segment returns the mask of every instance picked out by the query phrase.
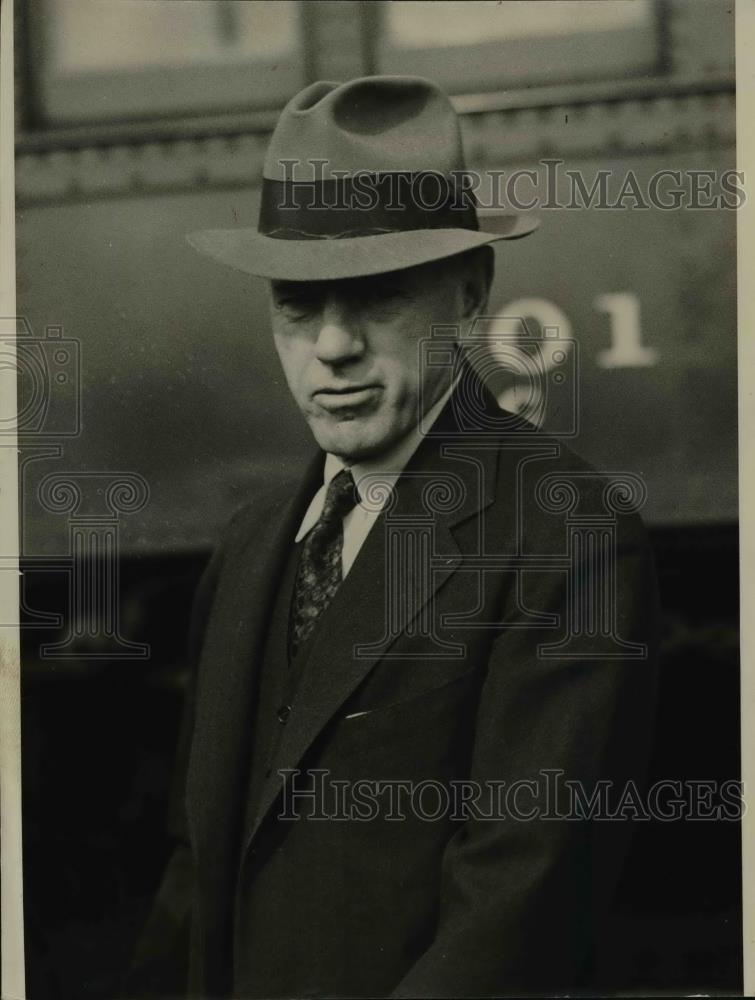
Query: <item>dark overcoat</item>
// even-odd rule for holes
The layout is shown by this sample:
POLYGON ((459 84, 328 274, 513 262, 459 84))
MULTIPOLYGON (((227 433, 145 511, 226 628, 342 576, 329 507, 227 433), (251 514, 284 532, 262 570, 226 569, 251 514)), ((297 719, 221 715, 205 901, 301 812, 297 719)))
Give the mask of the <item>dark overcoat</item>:
POLYGON ((651 551, 637 513, 642 488, 631 475, 618 485, 598 474, 560 442, 505 414, 480 384, 462 400, 455 393, 406 468, 315 633, 289 712, 282 713, 273 766, 252 812, 247 807, 254 710, 273 600, 301 518, 321 479, 322 454, 299 484, 260 496, 235 515, 205 573, 196 600, 192 637, 196 660, 182 742, 176 852, 164 880, 139 959, 146 992, 220 998, 240 989, 248 996, 486 996, 574 990, 587 980, 600 927, 620 865, 632 814, 601 815, 602 791, 611 786, 612 804, 642 779, 654 707, 657 594, 651 551), (317 790, 319 817, 297 807, 291 790, 317 790))

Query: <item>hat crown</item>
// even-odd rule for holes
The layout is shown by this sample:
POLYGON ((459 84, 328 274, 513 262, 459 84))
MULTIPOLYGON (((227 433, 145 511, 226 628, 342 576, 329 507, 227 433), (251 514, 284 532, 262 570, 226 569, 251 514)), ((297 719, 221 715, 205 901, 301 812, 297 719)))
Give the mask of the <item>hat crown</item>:
POLYGON ((330 179, 335 171, 380 173, 403 171, 412 173, 430 171, 446 175, 465 169, 462 143, 457 113, 446 94, 432 82, 419 77, 373 76, 342 83, 319 81, 299 92, 284 108, 272 136, 263 170, 264 178, 280 181, 330 179))
POLYGON ((269 144, 259 199, 259 226, 207 230, 191 234, 188 241, 201 252, 243 272, 281 280, 312 281, 343 280, 411 268, 502 240, 514 240, 536 229, 536 220, 504 213, 480 226, 471 178, 466 172, 458 116, 449 98, 432 81, 412 76, 372 76, 341 83, 319 81, 302 90, 284 107, 269 144))

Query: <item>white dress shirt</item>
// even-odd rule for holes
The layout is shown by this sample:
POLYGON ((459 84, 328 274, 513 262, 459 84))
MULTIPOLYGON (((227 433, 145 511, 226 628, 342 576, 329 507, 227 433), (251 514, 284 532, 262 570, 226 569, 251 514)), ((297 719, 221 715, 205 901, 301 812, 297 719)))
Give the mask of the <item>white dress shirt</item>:
MULTIPOLYGON (((424 435, 417 424, 390 452, 373 460, 366 460, 348 465, 334 454, 326 454, 324 465, 323 484, 314 496, 299 527, 295 541, 300 542, 316 524, 322 512, 328 485, 337 473, 346 468, 350 469, 361 500, 343 519, 342 574, 345 578, 370 530, 387 502, 393 486, 420 443, 424 435)), ((454 389, 453 383, 436 403, 428 410, 423 419, 423 425, 427 430, 434 423, 454 389)))

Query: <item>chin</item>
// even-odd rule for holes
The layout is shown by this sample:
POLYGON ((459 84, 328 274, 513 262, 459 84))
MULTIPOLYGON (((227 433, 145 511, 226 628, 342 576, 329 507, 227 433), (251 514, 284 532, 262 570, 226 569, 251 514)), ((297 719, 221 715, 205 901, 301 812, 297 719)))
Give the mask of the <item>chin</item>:
POLYGON ((376 456, 392 447, 397 437, 379 428, 361 426, 358 420, 344 420, 337 423, 317 421, 313 421, 310 426, 318 446, 326 452, 336 455, 344 461, 353 462, 376 456))

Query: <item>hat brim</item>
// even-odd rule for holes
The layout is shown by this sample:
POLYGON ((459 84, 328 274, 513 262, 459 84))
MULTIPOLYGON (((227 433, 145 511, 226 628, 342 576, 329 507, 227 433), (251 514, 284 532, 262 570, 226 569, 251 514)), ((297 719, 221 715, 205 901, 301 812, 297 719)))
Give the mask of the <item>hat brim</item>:
POLYGON ((391 272, 454 256, 475 248, 500 241, 522 238, 537 229, 540 221, 533 216, 508 214, 486 215, 480 212, 480 230, 455 228, 402 231, 359 237, 297 240, 273 238, 251 228, 202 230, 188 235, 187 240, 199 252, 243 273, 272 279, 296 281, 321 281, 353 278, 391 272))

